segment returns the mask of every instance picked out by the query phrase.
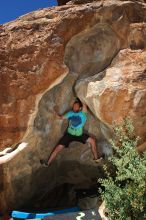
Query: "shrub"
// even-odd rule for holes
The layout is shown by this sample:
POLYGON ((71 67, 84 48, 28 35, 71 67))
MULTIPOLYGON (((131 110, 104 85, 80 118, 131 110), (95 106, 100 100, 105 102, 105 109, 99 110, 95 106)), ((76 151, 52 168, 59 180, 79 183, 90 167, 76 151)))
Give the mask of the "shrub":
POLYGON ((121 125, 115 126, 114 130, 115 134, 115 138, 111 141, 114 151, 114 155, 109 159, 115 171, 114 177, 105 165, 104 169, 106 174, 106 178, 100 180, 101 185, 106 189, 104 191, 100 189, 102 198, 105 202, 108 212, 108 216, 110 220, 146 220, 146 158, 145 154, 139 155, 136 149, 138 138, 135 137, 134 132, 134 128, 130 119, 126 118, 121 125))

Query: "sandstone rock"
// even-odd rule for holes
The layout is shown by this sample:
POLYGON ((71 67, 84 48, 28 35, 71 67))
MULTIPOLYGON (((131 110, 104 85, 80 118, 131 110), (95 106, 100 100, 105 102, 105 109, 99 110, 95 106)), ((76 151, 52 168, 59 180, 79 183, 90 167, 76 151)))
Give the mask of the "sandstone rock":
POLYGON ((72 4, 40 10, 20 17, 17 20, 1 26, 0 33, 0 101, 1 105, 0 112, 0 146, 2 150, 10 146, 23 141, 28 143, 28 148, 23 151, 14 159, 0 166, 0 209, 5 210, 22 207, 25 204, 35 203, 35 198, 39 198, 48 190, 52 191, 63 184, 67 183, 81 187, 90 186, 97 181, 97 178, 103 175, 102 165, 97 167, 92 161, 92 155, 89 146, 73 143, 70 148, 60 154, 50 169, 42 168, 39 163, 39 159, 47 157, 62 135, 67 125, 56 119, 53 114, 54 108, 61 114, 71 108, 71 102, 74 98, 74 86, 77 82, 77 95, 88 104, 89 110, 88 121, 86 127, 90 134, 96 137, 100 151, 110 155, 112 152, 110 146, 105 139, 111 137, 111 125, 113 120, 120 121, 128 111, 135 121, 135 125, 140 135, 144 138, 145 120, 144 110, 145 102, 145 86, 144 88, 145 72, 144 68, 145 60, 145 52, 137 49, 145 47, 145 31, 146 11, 145 4, 132 1, 108 1, 100 1, 84 4, 72 4), (118 55, 107 70, 102 70, 107 67, 116 55, 118 55), (120 50, 129 47, 133 50, 123 50, 118 54, 120 50), (117 85, 117 92, 118 96, 115 96, 115 85, 117 85), (109 44, 109 38, 112 43, 112 45, 109 44), (104 109, 108 106, 108 112, 104 109), (120 108, 124 106, 123 112, 120 108), (97 49, 101 49, 99 54, 97 49), (125 86, 123 91, 121 86, 125 86), (87 91, 88 97, 85 96, 87 91), (92 59, 90 60, 88 53, 92 59), (96 94, 100 93, 100 97, 96 94))
MULTIPOLYGON (((57 0, 59 6, 60 5, 64 5, 69 2, 69 3, 78 4, 83 4, 95 2, 99 1, 101 0, 57 0)), ((138 1, 144 3, 144 0, 130 0, 136 2, 138 1)), ((120 0, 123 1, 127 1, 125 0, 120 0)))
POLYGON ((96 80, 92 80, 92 78, 89 80, 79 82, 76 88, 77 93, 80 98, 85 101, 95 115, 99 119, 111 129, 113 122, 120 123, 124 117, 129 116, 133 119, 135 127, 136 134, 140 136, 143 141, 145 138, 146 119, 145 110, 146 90, 145 83, 145 71, 146 71, 145 67, 146 52, 141 50, 133 51, 127 49, 119 52, 119 53, 110 66, 105 71, 102 79, 96 80))
POLYGON ((144 142, 136 148, 139 150, 137 151, 141 153, 145 151, 146 151, 146 141, 144 142))
POLYGON ((57 0, 59 7, 61 5, 65 5, 66 3, 70 1, 71 0, 57 0))
MULTIPOLYGON (((8 192, 7 194, 5 191, 5 198, 7 202, 7 206, 10 208, 14 207, 17 208, 21 206, 26 203, 29 195, 29 199, 33 197, 35 192, 37 191, 36 188, 39 185, 40 188, 44 189, 42 182, 42 178, 52 179, 51 183, 47 188, 51 190, 52 188, 56 187, 57 183, 56 182, 58 177, 56 175, 56 164, 54 164, 53 168, 45 174, 45 170, 40 166, 39 161, 42 158, 47 158, 49 154, 48 145, 50 150, 54 147, 57 142, 59 138, 63 133, 62 122, 54 117, 52 110, 55 104, 59 107, 59 110, 63 111, 62 114, 67 109, 68 109, 73 97, 72 87, 76 78, 76 75, 69 75, 65 81, 57 87, 54 87, 43 96, 39 103, 37 115, 36 114, 33 127, 34 128, 30 127, 27 135, 27 139, 29 146, 25 154, 18 155, 16 159, 8 163, 8 165, 3 165, 4 169, 8 166, 7 174, 11 180, 10 183, 5 176, 6 180, 5 186, 8 192), (61 93, 65 93, 68 98, 65 96, 61 98, 61 93), (16 204, 13 195, 14 192, 17 202, 16 204), (69 83, 71 87, 67 87, 69 83), (51 134, 50 138, 47 134, 51 134), (58 91, 60 94, 58 97, 58 91), (57 102, 55 103, 55 98, 57 102), (30 187, 32 188, 30 192, 30 187)), ((41 196, 42 192, 40 189, 39 195, 41 196)))
MULTIPOLYGON (((101 40, 101 36, 103 36, 105 44, 107 39, 106 33, 110 34, 109 39, 115 40, 117 45, 114 47, 113 56, 119 48, 119 41, 120 43, 120 48, 127 47, 128 43, 129 20, 136 22, 145 20, 145 6, 141 4, 130 2, 116 2, 106 1, 103 6, 102 2, 96 2, 89 5, 84 5, 74 6, 74 5, 58 7, 58 8, 40 10, 21 17, 17 20, 1 26, 0 35, 0 56, 1 60, 0 64, 1 68, 0 81, 1 85, 0 90, 0 100, 1 104, 0 115, 0 145, 2 149, 18 142, 23 138, 28 127, 33 125, 29 125, 31 118, 37 107, 37 104, 41 96, 54 84, 65 76, 69 69, 63 64, 64 52, 67 43, 71 44, 76 39, 80 41, 91 34, 90 39, 92 39, 92 32, 98 23, 100 24, 97 31, 95 31, 95 36, 100 33, 97 39, 101 40), (86 37, 81 36, 84 32, 88 33, 86 37), (102 31, 102 27, 106 27, 104 31, 102 31)), ((100 56, 108 55, 104 58, 102 57, 102 64, 99 69, 100 70, 108 65, 112 57, 109 52, 110 48, 98 43, 95 44, 101 48, 100 56)), ((85 69, 87 65, 89 73, 89 63, 93 64, 85 55, 79 52, 80 62, 88 61, 88 66, 85 62, 84 66, 82 62, 81 69, 85 69)), ((99 64, 99 58, 96 59, 96 50, 93 48, 94 67, 91 72, 93 73, 97 66, 95 62, 97 59, 99 64)), ((86 45, 82 42, 80 47, 86 51, 93 42, 86 45)), ((78 55, 76 48, 75 51, 75 56, 72 51, 67 52, 73 57, 78 55)), ((76 68, 75 67, 76 72, 80 71, 76 68)), ((73 66, 73 64, 69 64, 69 66, 73 66)), ((90 54, 91 56, 92 51, 91 49, 90 54)))
MULTIPOLYGON (((73 184, 82 187, 90 187, 96 179, 97 177, 101 176, 102 171, 101 167, 97 167, 92 160, 92 154, 89 146, 84 146, 81 144, 75 143, 70 146, 70 148, 61 153, 57 158, 54 164, 48 169, 41 167, 38 161, 42 158, 47 158, 49 154, 55 146, 60 138, 63 134, 66 128, 67 124, 54 117, 53 112, 54 107, 61 115, 71 107, 71 103, 74 98, 74 96, 72 88, 78 75, 76 74, 68 74, 62 83, 45 93, 39 102, 37 114, 35 117, 33 128, 29 128, 26 138, 29 144, 29 146, 24 153, 19 155, 7 165, 3 165, 4 169, 8 168, 4 179, 5 183, 5 190, 1 194, 1 195, 5 194, 6 206, 17 209, 25 204, 35 202, 34 199, 37 191, 37 197, 41 197, 45 190, 50 191, 54 189, 58 186, 67 183, 73 184), (8 176, 11 181, 10 183, 8 180, 8 176)), ((97 138, 101 137, 100 130, 98 131, 97 125, 95 125, 93 130, 91 122, 93 121, 92 116, 89 116, 89 121, 86 126, 86 130, 95 134, 97 138)), ((107 147, 107 143, 100 142, 102 143, 98 145, 101 153, 102 149, 105 144, 105 152, 107 147)))
POLYGON ((94 2, 99 1, 101 0, 57 0, 59 6, 62 5, 64 5, 69 2, 71 4, 84 4, 94 2))
POLYGON ((134 23, 130 25, 130 29, 129 40, 130 48, 134 50, 138 49, 142 49, 146 48, 146 23, 134 23))
POLYGON ((72 38, 69 42, 66 47, 65 54, 65 63, 71 71, 79 74, 79 77, 83 77, 84 78, 88 76, 94 75, 101 71, 110 64, 110 63, 112 59, 119 50, 120 48, 120 41, 118 37, 112 29, 106 24, 99 24, 94 26, 90 29, 84 31, 72 38))

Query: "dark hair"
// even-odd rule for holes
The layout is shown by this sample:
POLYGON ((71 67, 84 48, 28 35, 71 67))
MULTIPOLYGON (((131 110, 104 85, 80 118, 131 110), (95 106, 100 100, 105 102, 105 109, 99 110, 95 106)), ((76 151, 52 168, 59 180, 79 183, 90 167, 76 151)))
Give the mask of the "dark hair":
POLYGON ((75 98, 77 99, 74 101, 74 104, 79 104, 80 108, 84 107, 83 106, 83 105, 79 98, 75 98))

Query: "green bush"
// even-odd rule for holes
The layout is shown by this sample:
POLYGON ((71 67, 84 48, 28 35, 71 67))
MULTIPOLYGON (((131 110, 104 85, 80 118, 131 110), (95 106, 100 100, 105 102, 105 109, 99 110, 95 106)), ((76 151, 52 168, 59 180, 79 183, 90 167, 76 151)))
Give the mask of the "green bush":
POLYGON ((111 173, 105 165, 104 169, 106 174, 106 178, 100 180, 101 185, 106 189, 104 190, 100 190, 102 198, 105 202, 108 212, 108 216, 110 220, 146 220, 146 155, 139 155, 136 149, 138 138, 135 137, 134 132, 134 128, 132 124, 130 119, 126 118, 121 125, 115 126, 114 130, 115 134, 115 138, 111 141, 114 151, 114 155, 109 159, 115 172, 113 176, 112 171, 111 173))

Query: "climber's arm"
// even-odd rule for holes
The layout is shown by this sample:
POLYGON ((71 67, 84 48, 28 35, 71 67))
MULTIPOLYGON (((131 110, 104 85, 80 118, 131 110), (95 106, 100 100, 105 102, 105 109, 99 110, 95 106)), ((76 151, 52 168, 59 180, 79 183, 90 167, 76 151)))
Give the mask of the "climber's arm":
POLYGON ((72 111, 68 111, 68 112, 62 115, 58 114, 55 110, 54 113, 55 115, 58 119, 63 120, 68 119, 72 116, 73 112, 72 111))
POLYGON ((88 109, 87 105, 85 103, 81 103, 83 104, 82 111, 86 113, 87 113, 88 109))
POLYGON ((58 118, 62 120, 68 119, 63 115, 58 115, 58 118))
POLYGON ((63 120, 67 119, 68 118, 64 116, 66 115, 61 115, 55 112, 54 113, 55 115, 58 119, 63 120))

